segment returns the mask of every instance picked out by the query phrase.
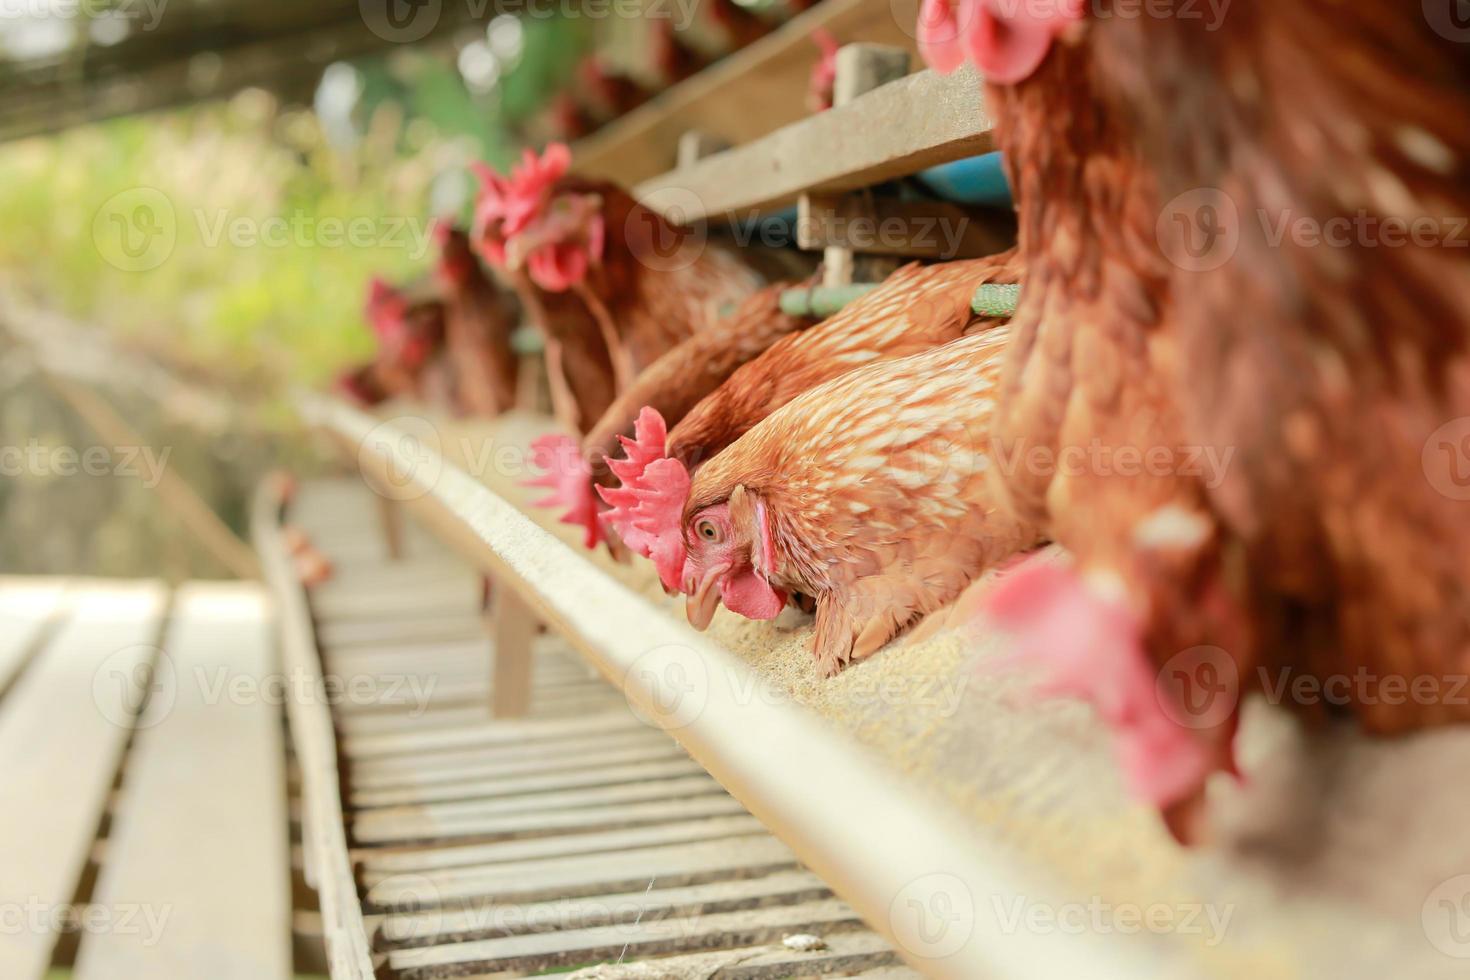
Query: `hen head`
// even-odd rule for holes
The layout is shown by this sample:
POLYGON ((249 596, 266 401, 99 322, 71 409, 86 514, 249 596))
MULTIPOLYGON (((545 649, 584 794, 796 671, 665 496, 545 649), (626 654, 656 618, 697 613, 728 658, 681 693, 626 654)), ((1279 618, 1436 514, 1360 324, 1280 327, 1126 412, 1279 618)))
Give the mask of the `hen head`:
POLYGON ((521 163, 504 176, 481 163, 474 168, 482 184, 476 205, 474 237, 481 253, 493 264, 516 272, 524 267, 537 285, 551 292, 562 292, 585 279, 589 269, 602 259, 605 227, 601 197, 561 186, 572 159, 567 145, 552 142, 539 157, 528 149, 521 163))
POLYGON ((472 274, 475 261, 467 234, 447 219, 440 219, 434 222, 432 232, 435 243, 439 251, 439 259, 436 270, 441 279, 452 285, 463 284, 472 274))
POLYGON ((929 66, 944 75, 960 67, 967 59, 972 60, 988 82, 1013 85, 1027 78, 1039 67, 1056 38, 1084 16, 1084 0, 924 0, 920 8, 917 35, 921 54, 929 66))
POLYGON ((375 276, 370 280, 363 314, 372 328, 375 335, 383 346, 391 346, 403 332, 408 306, 407 296, 380 277, 375 276))
POLYGON ((365 315, 384 355, 400 365, 411 370, 421 366, 431 354, 436 342, 434 312, 411 303, 409 297, 380 277, 374 277, 369 284, 369 293, 365 308, 365 315))
POLYGON ((732 611, 751 619, 770 619, 779 614, 787 602, 787 592, 773 586, 769 579, 775 565, 775 548, 769 511, 762 498, 738 484, 726 499, 699 507, 685 518, 682 538, 687 552, 682 572, 682 589, 690 595, 686 605, 687 618, 696 629, 705 630, 721 602, 732 611))

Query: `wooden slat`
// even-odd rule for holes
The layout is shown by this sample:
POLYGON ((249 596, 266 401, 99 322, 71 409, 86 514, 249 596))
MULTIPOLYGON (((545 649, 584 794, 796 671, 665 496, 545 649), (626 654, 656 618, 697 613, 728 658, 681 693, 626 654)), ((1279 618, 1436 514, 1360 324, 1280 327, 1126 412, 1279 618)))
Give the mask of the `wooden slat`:
POLYGON ((536 858, 612 852, 644 847, 740 837, 765 833, 762 825, 749 814, 729 817, 661 824, 646 827, 523 840, 398 851, 364 851, 361 857, 363 880, 370 885, 393 874, 478 865, 489 865, 536 858))
POLYGON ((830 890, 814 875, 805 871, 787 871, 759 877, 672 888, 645 888, 630 892, 562 899, 528 904, 484 904, 467 909, 439 910, 386 916, 378 933, 381 944, 406 948, 566 930, 588 929, 602 926, 701 915, 770 906, 797 904, 831 898, 830 890))
POLYGON ((66 579, 30 579, 14 577, 0 577, 0 696, 6 692, 24 667, 47 626, 53 623, 61 611, 62 598, 66 589, 66 579))
POLYGON ((781 941, 784 935, 799 932, 830 932, 861 927, 859 917, 842 901, 828 900, 801 904, 681 918, 660 919, 547 934, 534 934, 432 947, 407 949, 390 953, 389 962, 404 980, 510 969, 542 969, 551 965, 565 965, 618 957, 701 950, 781 941))
POLYGON ((842 43, 863 41, 904 46, 917 53, 912 30, 917 21, 918 0, 825 0, 768 35, 622 117, 574 146, 574 166, 580 174, 614 180, 626 187, 662 173, 675 165, 679 140, 692 129, 728 144, 745 143, 805 117, 809 109, 797 94, 806 91, 811 70, 819 58, 819 50, 810 37, 814 29, 824 28, 842 43))
POLYGON ((651 879, 665 887, 758 876, 798 866, 795 856, 784 844, 769 836, 752 837, 627 849, 613 853, 526 860, 476 868, 459 868, 394 876, 379 881, 368 891, 367 902, 377 909, 409 911, 489 898, 501 903, 538 901, 630 891, 646 887, 651 879))
MULTIPOLYGON (((167 596, 158 584, 80 584, 67 600, 71 616, 0 705, 0 895, 0 904, 15 910, 38 906, 46 921, 72 899, 94 839, 142 691, 167 596)), ((0 976, 26 980, 44 974, 56 936, 46 926, 0 931, 0 976)))
POLYGON ((467 640, 482 635, 483 628, 478 615, 468 613, 460 617, 430 616, 415 618, 404 617, 381 621, 337 620, 319 624, 318 639, 324 648, 334 650, 352 647, 371 647, 394 643, 416 643, 424 641, 448 641, 467 640))
POLYGON ((991 114, 986 109, 978 76, 968 67, 946 77, 924 70, 764 137, 639 184, 635 195, 650 207, 677 215, 684 223, 791 203, 802 193, 855 190, 943 163, 993 150, 991 114))
POLYGON ((596 794, 610 802, 599 804, 580 803, 558 807, 534 807, 528 795, 518 799, 497 799, 480 804, 441 804, 390 811, 370 811, 353 820, 353 835, 359 843, 384 843, 452 837, 486 837, 525 836, 596 827, 629 827, 644 823, 718 814, 739 813, 739 805, 729 799, 713 780, 667 780, 671 788, 663 790, 663 783, 640 783, 636 786, 578 790, 583 799, 596 794), (673 788, 675 781, 686 785, 677 794, 673 788))
POLYGON ((76 980, 132 980, 139 977, 226 980, 267 980, 291 977, 291 933, 283 744, 277 707, 251 692, 275 669, 266 599, 256 585, 193 585, 178 590, 164 648, 169 666, 158 671, 171 695, 150 709, 135 741, 93 904, 124 911, 143 901, 142 929, 108 929, 84 937, 75 970, 76 980), (236 684, 243 697, 228 694, 236 684))
POLYGON ((367 817, 384 820, 419 819, 438 824, 473 820, 480 817, 647 801, 691 797, 724 792, 722 788, 701 769, 695 775, 614 786, 512 795, 500 799, 464 801, 401 806, 381 809, 360 816, 359 822, 366 822, 367 817))
POLYGON ((579 718, 559 719, 531 719, 520 721, 489 723, 453 730, 366 736, 344 739, 345 754, 355 758, 401 755, 415 755, 426 752, 464 748, 533 743, 539 740, 592 734, 624 732, 645 727, 632 713, 625 708, 579 718))
POLYGON ((368 831, 354 826, 357 842, 364 844, 412 843, 431 839, 476 839, 487 840, 542 836, 582 830, 603 830, 742 813, 743 809, 738 802, 725 795, 710 795, 666 802, 630 803, 478 818, 460 823, 439 822, 429 835, 422 820, 395 824, 387 823, 374 825, 368 831))
MULTIPOLYGON (((656 961, 659 977, 699 977, 703 980, 788 980, 793 977, 850 976, 873 980, 920 980, 921 974, 896 964, 896 954, 882 937, 867 931, 849 931, 825 936, 826 949, 809 952, 792 951, 779 943, 662 958, 656 961)), ((605 964, 568 974, 565 980, 648 980, 650 963, 631 962, 622 964, 605 964)))
POLYGON ((351 803, 360 809, 441 802, 489 799, 528 793, 562 791, 703 774, 702 768, 686 757, 667 760, 591 768, 510 778, 497 777, 492 779, 353 794, 351 803))
POLYGON ((353 760, 352 784, 361 789, 416 785, 430 785, 450 780, 516 776, 600 764, 616 764, 682 755, 683 750, 661 733, 647 728, 637 727, 623 731, 585 738, 571 738, 521 747, 514 745, 455 750, 418 756, 401 755, 353 760))

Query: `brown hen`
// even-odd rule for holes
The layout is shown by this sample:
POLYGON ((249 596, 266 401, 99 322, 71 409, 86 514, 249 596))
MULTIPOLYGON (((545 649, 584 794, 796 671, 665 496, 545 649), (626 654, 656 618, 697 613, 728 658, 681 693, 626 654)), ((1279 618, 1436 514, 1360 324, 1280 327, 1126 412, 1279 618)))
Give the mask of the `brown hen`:
POLYGON ((445 345, 455 382, 455 401, 463 413, 490 418, 515 407, 519 365, 510 338, 516 324, 516 309, 484 273, 470 248, 466 234, 443 222, 434 229, 441 253, 436 272, 444 298, 445 345))
MULTIPOLYGON (((703 629, 720 603, 752 619, 775 617, 792 591, 813 597, 817 603, 813 652, 821 673, 831 675, 848 661, 869 656, 917 619, 952 600, 988 566, 1038 542, 1037 530, 996 505, 986 472, 991 466, 988 431, 1007 340, 1006 328, 996 328, 921 354, 865 366, 807 392, 771 415, 699 469, 690 486, 679 524, 687 554, 682 568, 690 621, 703 629)), ((654 467, 677 465, 665 459, 654 467)))

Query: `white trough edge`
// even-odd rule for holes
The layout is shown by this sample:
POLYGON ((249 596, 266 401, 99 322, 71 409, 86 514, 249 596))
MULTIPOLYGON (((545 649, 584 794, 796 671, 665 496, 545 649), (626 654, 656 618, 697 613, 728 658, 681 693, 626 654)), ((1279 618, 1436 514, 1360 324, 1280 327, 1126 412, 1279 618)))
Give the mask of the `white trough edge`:
POLYGON ((292 693, 285 704, 302 777, 302 837, 308 883, 319 893, 328 966, 333 980, 373 980, 376 974, 347 845, 342 808, 335 735, 327 702, 308 693, 321 689, 321 666, 306 596, 279 539, 280 532, 278 488, 268 479, 257 491, 251 508, 252 535, 275 608, 283 668, 290 674, 306 678, 313 683, 286 685, 292 693))

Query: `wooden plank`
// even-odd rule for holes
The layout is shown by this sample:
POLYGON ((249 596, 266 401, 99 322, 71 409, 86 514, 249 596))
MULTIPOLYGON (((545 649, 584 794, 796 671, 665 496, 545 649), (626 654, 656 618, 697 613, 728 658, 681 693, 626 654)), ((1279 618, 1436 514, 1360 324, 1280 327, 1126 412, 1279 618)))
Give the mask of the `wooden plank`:
POLYGON ((433 947, 404 949, 390 954, 389 964, 403 980, 517 969, 537 970, 623 956, 637 956, 724 948, 780 941, 786 935, 798 932, 826 933, 861 928, 860 919, 850 907, 836 899, 792 905, 713 914, 689 918, 670 918, 552 933, 540 933, 433 947))
POLYGON ((647 726, 624 707, 581 718, 555 719, 531 719, 508 722, 487 723, 456 730, 417 732, 343 739, 346 754, 355 758, 401 755, 418 755, 422 753, 454 749, 530 743, 538 741, 592 734, 625 732, 647 726))
POLYGON ((179 588, 164 647, 167 665, 157 670, 171 696, 167 711, 148 710, 150 726, 137 733, 93 903, 113 911, 141 901, 162 918, 137 929, 107 929, 85 937, 75 969, 76 980, 132 980, 137 977, 260 980, 291 977, 291 927, 283 745, 278 708, 258 694, 267 675, 276 673, 266 598, 256 585, 193 585, 179 588))
POLYGON ((482 703, 467 707, 447 708, 435 713, 393 712, 381 712, 373 714, 353 714, 337 717, 338 730, 347 736, 361 736, 418 731, 457 729, 483 722, 489 719, 488 707, 482 703))
POLYGON ((968 67, 946 77, 924 70, 748 143, 638 185, 634 194, 652 209, 677 212, 686 223, 793 203, 801 193, 856 190, 939 164, 991 151, 993 125, 977 75, 968 67))
POLYGON ((553 792, 531 793, 505 798, 391 807, 358 813, 353 820, 354 833, 361 839, 373 839, 392 828, 392 833, 416 837, 431 837, 476 825, 480 821, 515 814, 529 814, 724 794, 720 785, 701 771, 698 775, 638 783, 553 792))
POLYGON ((355 760, 351 772, 352 785, 361 789, 437 784, 441 782, 497 776, 508 777, 601 764, 618 764, 686 755, 680 747, 661 733, 648 729, 637 728, 588 739, 568 739, 561 742, 532 745, 524 749, 514 746, 461 750, 421 756, 393 756, 377 759, 355 760))
POLYGON ((366 904, 382 911, 411 911, 489 897, 500 903, 539 901, 637 890, 647 886, 651 878, 664 887, 757 876, 797 867, 795 855, 782 843, 769 835, 752 837, 632 849, 606 854, 582 855, 511 862, 480 868, 461 868, 401 875, 382 879, 367 891, 366 904))
MULTIPOLYGON (((296 758, 301 770, 301 790, 304 815, 301 827, 303 847, 307 855, 308 882, 318 891, 328 958, 333 980, 374 980, 376 972, 367 937, 349 857, 339 794, 338 751, 327 706, 318 698, 292 696, 286 703, 296 758)), ((306 597, 280 541, 280 504, 276 489, 263 484, 253 502, 251 519, 253 535, 265 574, 275 598, 280 627, 283 666, 288 673, 319 682, 321 674, 306 597)))
POLYGON ((918 0, 825 0, 756 42, 731 55, 574 145, 574 167, 583 175, 611 179, 627 187, 665 172, 675 165, 678 142, 685 132, 697 130, 732 145, 748 142, 805 117, 809 108, 797 94, 805 91, 819 52, 810 35, 817 28, 825 29, 841 42, 870 42, 905 46, 917 54, 912 30, 917 21, 918 0))
POLYGON ((780 943, 661 958, 653 962, 626 962, 622 964, 604 964, 568 974, 565 980, 650 980, 650 966, 656 964, 659 978, 698 977, 702 980, 789 980, 794 977, 852 976, 873 980, 920 980, 922 974, 896 964, 897 956, 882 936, 863 930, 825 935, 826 949, 809 952, 792 951, 780 943))
POLYGON ((443 822, 430 834, 425 834, 422 823, 402 825, 382 825, 371 828, 371 834, 354 827, 355 838, 359 844, 400 844, 453 839, 497 840, 544 836, 583 830, 609 830, 706 817, 730 815, 745 812, 739 803, 726 795, 710 795, 680 800, 645 803, 630 803, 488 817, 455 824, 443 822))
POLYGON ((377 588, 364 588, 347 591, 338 590, 322 594, 319 587, 312 595, 312 609, 319 621, 328 622, 340 619, 388 619, 411 613, 423 615, 468 615, 475 613, 480 594, 472 577, 466 575, 463 583, 449 587, 401 590, 377 588))
POLYGON ((765 834, 765 829, 753 816, 739 815, 601 832, 572 834, 553 837, 397 851, 364 851, 361 856, 362 876, 367 885, 394 874, 477 865, 488 865, 541 857, 554 857, 622 851, 636 848, 765 834))
MULTIPOLYGON (((385 691, 383 696, 395 696, 406 701, 405 710, 394 712, 384 711, 339 715, 338 727, 347 736, 360 736, 415 731, 459 729, 491 720, 486 698, 466 706, 447 706, 434 711, 418 711, 410 687, 406 684, 398 690, 385 691)), ((617 706, 622 703, 616 695, 604 688, 586 692, 575 692, 565 695, 552 694, 534 699, 533 706, 538 717, 579 716, 617 706)), ((424 684, 418 697, 422 697, 432 678, 420 679, 424 684)), ((389 687, 398 686, 395 679, 389 687)))
POLYGON ((503 778, 449 783, 431 787, 414 787, 383 791, 354 793, 351 798, 352 805, 361 810, 380 807, 477 800, 539 792, 554 792, 703 774, 702 768, 687 756, 657 762, 642 762, 619 766, 606 766, 555 773, 546 773, 509 779, 503 778))
POLYGON ((7 576, 0 578, 0 696, 4 695, 28 662, 48 627, 54 625, 62 614, 62 599, 67 587, 67 580, 56 578, 33 579, 7 576))
POLYGON ((22 980, 44 974, 55 939, 53 917, 71 901, 87 860, 143 690, 166 601, 166 591, 156 583, 79 583, 67 600, 69 617, 0 706, 0 905, 15 909, 35 908, 41 917, 34 928, 0 931, 0 976, 22 980))
POLYGON ((770 906, 797 904, 831 898, 827 885, 810 872, 795 870, 758 877, 671 888, 643 888, 635 891, 522 904, 487 903, 466 909, 440 910, 388 915, 383 920, 378 933, 378 941, 391 947, 410 948, 567 930, 578 930, 637 921, 645 922, 770 906))
POLYGON ((442 616, 406 617, 380 621, 336 620, 320 624, 317 635, 322 648, 333 651, 349 647, 374 647, 392 643, 408 643, 467 640, 482 633, 482 625, 477 614, 468 614, 454 617, 442 616))

